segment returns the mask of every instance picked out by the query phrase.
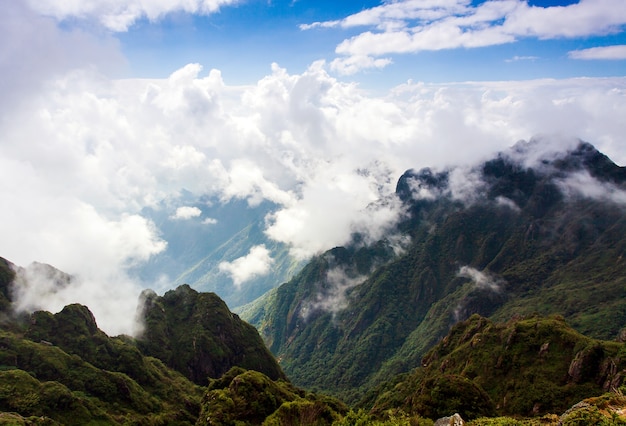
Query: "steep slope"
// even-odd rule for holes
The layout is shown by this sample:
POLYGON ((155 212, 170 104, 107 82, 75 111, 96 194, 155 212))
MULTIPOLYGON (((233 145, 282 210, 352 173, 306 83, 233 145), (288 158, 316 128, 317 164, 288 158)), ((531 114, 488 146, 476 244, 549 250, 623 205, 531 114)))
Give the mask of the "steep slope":
POLYGON ((158 359, 142 356, 130 338, 110 338, 97 328, 91 312, 82 305, 72 305, 55 315, 45 312, 34 313, 24 334, 0 329, 0 411, 15 412, 24 417, 34 416, 47 418, 45 424, 87 424, 91 422, 106 424, 194 424, 199 413, 202 390, 180 374, 168 368, 158 359))
POLYGON ((424 356, 421 367, 412 372, 386 384, 388 390, 381 393, 374 406, 373 412, 382 412, 391 408, 400 408, 409 413, 435 418, 457 411, 466 419, 493 414, 527 416, 562 412, 583 398, 600 395, 621 385, 626 364, 626 347, 623 343, 602 341, 588 338, 570 328, 561 317, 542 318, 536 317, 514 320, 504 323, 496 323, 475 314, 467 320, 456 324, 445 338, 424 356))
POLYGON ((150 287, 155 282, 162 281, 164 276, 173 286, 188 284, 196 290, 204 292, 215 292, 231 307, 236 307, 252 301, 272 288, 292 277, 302 266, 289 255, 288 248, 283 244, 272 241, 263 232, 266 216, 274 207, 271 203, 265 202, 257 206, 251 207, 246 200, 232 200, 227 202, 217 199, 198 199, 186 192, 180 201, 197 210, 200 216, 182 219, 177 217, 167 205, 146 209, 141 213, 152 220, 161 232, 162 238, 168 242, 166 249, 135 270, 136 275, 150 287), (253 247, 262 245, 269 251, 273 260, 271 267, 267 274, 252 277, 244 282, 235 285, 231 277, 220 269, 219 265, 223 262, 231 262, 247 255, 253 247))
POLYGON ((255 328, 241 320, 238 316, 230 312, 224 302, 214 293, 198 293, 186 284, 159 296, 150 291, 143 291, 140 309, 145 323, 145 328, 137 344, 143 353, 160 359, 168 366, 182 373, 191 380, 201 385, 207 385, 209 378, 218 378, 233 367, 237 366, 262 372, 272 379, 285 378, 273 355, 268 350, 255 328))
POLYGON ((626 172, 585 142, 563 152, 546 151, 541 139, 516 145, 512 150, 478 166, 466 169, 409 171, 398 181, 397 192, 411 215, 397 230, 412 241, 403 254, 378 261, 374 270, 355 272, 367 257, 355 258, 354 253, 366 253, 366 248, 335 249, 313 260, 296 278, 271 293, 271 305, 258 310, 246 310, 246 318, 255 322, 288 376, 299 386, 327 391, 353 402, 363 398, 375 385, 396 374, 417 367, 426 351, 446 334, 451 325, 476 313, 501 319, 534 312, 563 315, 573 326, 595 338, 613 339, 626 324, 626 258, 626 217, 624 211, 626 172), (348 280, 330 285, 338 271, 347 271, 348 280))

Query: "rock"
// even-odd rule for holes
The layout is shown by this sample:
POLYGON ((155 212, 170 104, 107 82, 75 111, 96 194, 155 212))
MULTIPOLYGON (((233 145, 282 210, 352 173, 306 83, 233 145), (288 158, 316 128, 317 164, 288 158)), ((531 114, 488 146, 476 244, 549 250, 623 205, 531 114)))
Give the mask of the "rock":
POLYGON ((455 413, 455 414, 449 417, 444 417, 439 419, 435 421, 434 426, 464 426, 465 424, 464 420, 461 417, 458 413, 455 413))

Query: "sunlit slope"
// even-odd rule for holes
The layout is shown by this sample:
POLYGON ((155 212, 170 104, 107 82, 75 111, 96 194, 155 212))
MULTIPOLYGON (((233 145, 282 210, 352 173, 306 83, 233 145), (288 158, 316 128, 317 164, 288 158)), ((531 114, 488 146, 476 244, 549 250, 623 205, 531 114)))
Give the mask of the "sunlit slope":
POLYGON ((353 402, 364 398, 370 388, 396 374, 418 366, 424 353, 456 323, 475 313, 504 320, 517 315, 560 314, 577 329, 595 338, 613 339, 626 324, 626 224, 624 186, 626 171, 584 142, 569 151, 552 152, 544 148, 540 139, 517 146, 475 167, 465 169, 408 171, 398 182, 397 194, 405 203, 410 215, 398 228, 396 235, 371 247, 354 246, 334 249, 312 260, 294 279, 271 293, 261 311, 248 308, 243 316, 256 324, 285 371, 297 385, 327 391, 353 402), (389 249, 399 234, 412 240, 402 253, 394 256, 389 249))

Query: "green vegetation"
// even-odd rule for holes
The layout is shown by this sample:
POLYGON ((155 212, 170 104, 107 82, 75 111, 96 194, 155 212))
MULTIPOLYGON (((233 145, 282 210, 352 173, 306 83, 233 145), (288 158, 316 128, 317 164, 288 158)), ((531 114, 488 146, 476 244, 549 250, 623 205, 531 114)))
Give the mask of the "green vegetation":
MULTIPOLYGON (((411 214, 395 231, 410 239, 399 251, 394 237, 366 246, 357 234, 351 246, 335 248, 312 259, 295 278, 239 311, 261 331, 239 319, 214 293, 199 293, 186 284, 161 296, 145 291, 139 304, 146 326, 138 340, 127 336, 109 337, 99 329, 88 307, 71 304, 58 313, 37 312, 17 322, 11 311, 14 266, 0 258, 0 424, 291 425, 432 425, 437 418, 459 413, 471 426, 502 425, 625 425, 626 321, 626 217, 623 208, 609 202, 569 196, 559 189, 567 172, 583 170, 602 181, 626 187, 626 171, 583 143, 578 149, 531 169, 502 155, 472 172, 484 181, 468 203, 450 197, 451 172, 409 171, 398 181, 397 193, 411 214), (415 200, 411 192, 418 187, 441 197, 415 200)), ((56 277, 53 267, 42 266, 56 277)))
POLYGON ((476 313, 503 322, 516 317, 534 315, 560 315, 577 330, 590 337, 607 340, 615 339, 626 326, 626 220, 623 207, 601 200, 563 195, 559 186, 568 171, 583 171, 602 180, 626 186, 626 172, 587 144, 581 144, 577 150, 558 156, 534 170, 502 154, 473 171, 483 182, 469 204, 449 197, 450 172, 409 171, 398 181, 397 192, 412 215, 398 226, 398 232, 411 237, 411 244, 397 257, 381 255, 386 240, 367 248, 358 242, 346 248, 336 248, 314 259, 292 280, 273 291, 261 302, 241 310, 242 317, 256 326, 288 376, 298 386, 328 393, 368 409, 375 398, 375 389, 397 374, 410 371, 421 364, 422 356, 447 333, 452 325, 476 313), (331 305, 329 272, 338 268, 355 277, 363 264, 373 265, 364 282, 346 291, 345 306, 322 309, 331 305), (441 197, 415 200, 412 189, 419 186, 441 197))
POLYGON ((623 343, 600 341, 586 337, 568 327, 561 317, 542 318, 536 317, 511 321, 507 323, 495 323, 483 317, 476 315, 454 326, 446 337, 424 356, 421 367, 411 373, 398 377, 392 387, 381 390, 373 409, 375 413, 394 408, 434 418, 456 411, 465 419, 497 415, 533 416, 564 411, 577 402, 587 397, 600 395, 620 384, 622 371, 626 368, 626 347, 623 343))
POLYGON ((275 425, 329 425, 336 419, 340 418, 349 410, 342 402, 332 398, 305 392, 282 380, 272 381, 267 376, 255 371, 247 371, 240 368, 235 368, 227 372, 221 379, 211 381, 208 386, 208 390, 203 400, 198 426, 219 424, 223 425, 252 424, 275 425))
POLYGON ((234 366, 260 371, 273 379, 285 378, 284 374, 273 356, 268 350, 256 329, 243 321, 236 315, 230 312, 225 303, 214 293, 199 293, 184 284, 161 297, 147 290, 142 296, 142 307, 145 324, 144 332, 137 342, 139 348, 143 354, 159 358, 168 366, 180 372, 197 384, 206 385, 210 378, 218 378, 234 366))

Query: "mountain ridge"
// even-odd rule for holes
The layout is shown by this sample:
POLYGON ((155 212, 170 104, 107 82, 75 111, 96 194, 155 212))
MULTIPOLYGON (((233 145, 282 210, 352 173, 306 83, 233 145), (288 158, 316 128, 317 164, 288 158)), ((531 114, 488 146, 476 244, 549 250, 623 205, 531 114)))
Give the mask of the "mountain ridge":
MULTIPOLYGON (((315 259, 298 275, 272 293, 273 305, 264 307, 264 314, 248 311, 243 319, 253 319, 287 374, 297 385, 323 390, 354 403, 384 379, 419 365, 422 355, 445 334, 451 325, 476 313, 504 320, 514 315, 561 313, 578 328, 595 337, 612 339, 626 324, 626 299, 623 288, 626 221, 621 201, 626 181, 626 171, 584 141, 564 153, 544 148, 540 139, 515 146, 478 166, 463 169, 407 171, 398 181, 396 195, 404 201, 409 217, 398 225, 398 232, 411 237, 411 246, 376 269, 361 283, 346 290, 347 306, 341 310, 303 314, 303 309, 319 296, 319 283, 327 279, 328 268, 319 260, 338 251, 334 249, 315 259), (596 304, 584 306, 588 293, 596 304)), ((354 266, 354 259, 341 266, 347 270, 354 266)))

